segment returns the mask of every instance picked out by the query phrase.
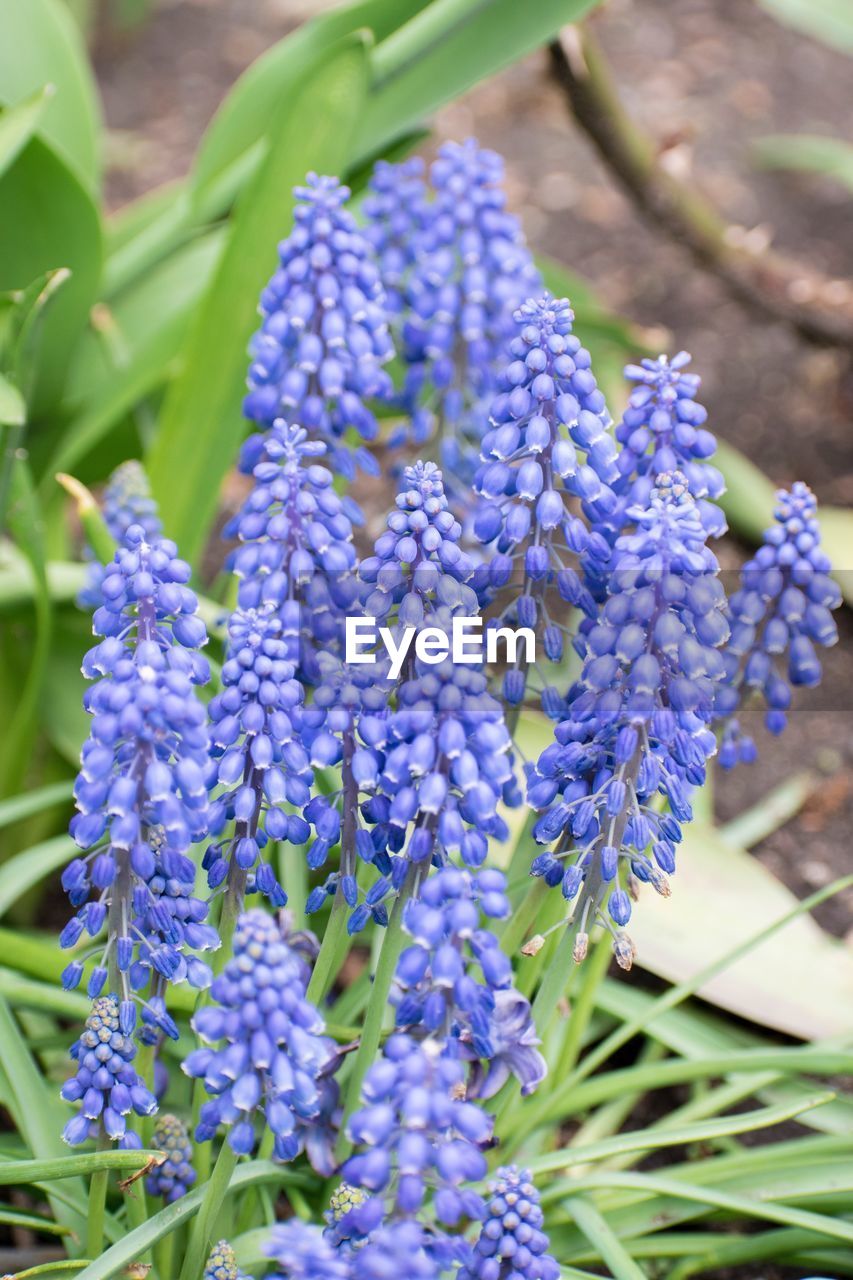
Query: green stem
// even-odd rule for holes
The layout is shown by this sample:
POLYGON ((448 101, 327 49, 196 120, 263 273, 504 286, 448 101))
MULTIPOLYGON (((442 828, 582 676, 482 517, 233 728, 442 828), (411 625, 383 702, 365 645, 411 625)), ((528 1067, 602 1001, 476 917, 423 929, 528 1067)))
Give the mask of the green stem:
POLYGON ((543 878, 537 878, 530 888, 522 901, 513 913, 500 935, 502 949, 509 958, 513 958, 538 914, 548 888, 543 878))
POLYGON ((351 945, 351 939, 346 927, 347 905, 339 885, 336 891, 320 950, 317 956, 305 997, 318 1008, 322 1005, 341 967, 351 945))
POLYGON ((561 1079, 573 1069, 578 1058, 585 1034, 594 1009, 599 986, 607 971, 612 955, 609 936, 604 935, 598 942, 582 971, 580 989, 572 1004, 566 1034, 555 1075, 556 1079, 561 1079))
POLYGON ((170 1232, 158 1241, 154 1249, 154 1256, 155 1268, 160 1280, 170 1280, 174 1272, 174 1254, 175 1232, 170 1232))
POLYGON ((180 1280, 196 1280, 201 1274, 212 1244, 214 1228, 239 1158, 226 1140, 222 1145, 191 1232, 180 1274, 180 1280))
MULTIPOLYGON (((86 1251, 89 1257, 95 1259, 101 1257, 104 1240, 104 1226, 107 1188, 109 1173, 108 1169, 98 1169, 92 1174, 89 1190, 87 1224, 86 1251)), ((102 1134, 98 1142, 98 1150, 106 1150, 110 1144, 106 1136, 102 1134)))
MULTIPOLYGON (((395 902, 383 940, 372 989, 365 1016, 361 1039, 347 1084, 347 1102, 337 1149, 338 1160, 342 1160, 349 1154, 350 1145, 346 1137, 347 1122, 359 1103, 362 1083, 369 1068, 375 1059, 379 1045, 392 982, 405 937, 402 927, 402 918, 405 902, 412 890, 405 887, 395 902)), ((413 868, 408 877, 413 883, 413 868)))

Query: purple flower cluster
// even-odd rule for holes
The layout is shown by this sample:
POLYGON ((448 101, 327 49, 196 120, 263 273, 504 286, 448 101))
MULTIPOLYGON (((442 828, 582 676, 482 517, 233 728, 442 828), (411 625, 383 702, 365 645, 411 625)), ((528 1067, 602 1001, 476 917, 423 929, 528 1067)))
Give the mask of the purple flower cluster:
POLYGON ((204 1270, 202 1280, 249 1280, 248 1276, 239 1269, 233 1248, 227 1241, 221 1240, 213 1248, 207 1260, 204 1270))
POLYGON ((474 1250, 472 1261, 459 1272, 457 1280, 559 1280, 560 1268, 548 1252, 549 1240, 543 1229, 543 1217, 538 1194, 528 1171, 512 1167, 498 1170, 496 1178, 490 1182, 486 1213, 474 1250))
POLYGON ((203 859, 210 887, 215 889, 227 879, 229 889, 241 900, 244 891, 263 893, 276 908, 286 904, 286 896, 262 852, 269 840, 288 840, 301 846, 310 837, 309 825, 299 813, 287 813, 282 806, 284 801, 300 810, 308 804, 313 777, 306 751, 300 740, 303 688, 289 659, 282 620, 269 603, 257 609, 237 609, 228 620, 229 646, 221 674, 222 690, 210 701, 209 712, 217 781, 223 788, 211 806, 210 829, 217 836, 228 823, 235 822, 234 836, 211 843, 203 859))
POLYGON ((622 482, 618 487, 625 497, 625 506, 642 505, 647 501, 659 475, 676 470, 684 475, 709 537, 718 536, 726 530, 725 518, 716 501, 724 491, 724 479, 719 469, 707 460, 716 452, 716 438, 705 426, 707 412, 696 400, 701 378, 686 371, 691 359, 690 354, 682 350, 670 360, 664 355, 625 367, 625 378, 636 384, 629 397, 628 405, 616 430, 616 438, 621 446, 618 461, 622 482))
POLYGON ((511 742, 499 702, 488 692, 487 677, 478 666, 458 664, 447 658, 437 665, 415 660, 413 676, 398 688, 396 707, 386 714, 362 714, 358 723, 362 745, 355 753, 352 769, 361 791, 370 793, 360 812, 371 828, 372 860, 380 875, 351 919, 352 929, 364 927, 371 907, 402 887, 408 879, 423 881, 431 863, 440 866, 459 856, 468 867, 481 867, 487 855, 489 838, 505 839, 508 827, 497 809, 503 799, 514 800, 511 742))
POLYGON ((179 1118, 171 1114, 164 1114, 158 1118, 150 1143, 151 1148, 165 1156, 165 1160, 153 1169, 146 1180, 146 1189, 149 1194, 162 1198, 168 1204, 184 1196, 196 1181, 196 1172, 192 1165, 192 1147, 186 1127, 179 1118))
MULTIPOLYGON (((493 588, 509 584, 519 572, 522 588, 514 590, 504 616, 520 627, 539 628, 548 660, 558 662, 563 654, 564 628, 552 614, 548 588, 555 582, 560 599, 594 614, 594 604, 571 563, 590 548, 591 537, 598 538, 606 555, 607 547, 600 535, 590 535, 588 525, 572 507, 572 499, 580 500, 589 519, 605 518, 618 504, 610 486, 619 478, 615 447, 608 430, 609 415, 592 371, 589 354, 572 331, 574 316, 568 301, 547 295, 525 303, 515 312, 515 330, 491 412, 491 427, 482 440, 482 461, 474 481, 481 501, 473 523, 476 536, 496 552, 486 574, 493 588)), ((504 678, 503 695, 509 705, 521 704, 527 685, 527 667, 519 657, 504 678)))
POLYGON ((385 1043, 382 1059, 369 1068, 362 1091, 363 1107, 352 1115, 348 1129, 349 1139, 362 1149, 348 1159, 342 1171, 346 1181, 369 1192, 371 1197, 354 1211, 361 1223, 378 1225, 386 1216, 386 1199, 392 1203, 393 1213, 403 1218, 414 1217, 430 1202, 440 1223, 454 1227, 466 1218, 478 1219, 483 1213, 483 1200, 464 1184, 480 1181, 487 1169, 483 1149, 491 1138, 492 1118, 461 1095, 465 1069, 458 1060, 446 1056, 437 1040, 418 1041, 404 1034, 394 1034, 385 1043))
MULTIPOLYGON (((105 523, 115 542, 121 545, 131 525, 140 525, 149 541, 158 538, 163 531, 156 502, 152 496, 145 471, 137 460, 128 460, 114 470, 104 490, 102 509, 105 523)), ((101 583, 107 567, 95 560, 90 560, 86 569, 86 585, 80 593, 77 602, 80 607, 92 610, 102 604, 101 583)))
MULTIPOLYGON (((164 982, 186 980, 200 988, 210 982, 209 968, 191 952, 216 948, 219 936, 205 921, 208 905, 194 896, 195 866, 186 851, 206 833, 208 817, 207 777, 208 735, 205 710, 195 690, 209 679, 208 663, 195 651, 206 642, 205 628, 197 614, 196 598, 186 585, 190 567, 177 558, 175 545, 163 538, 149 544, 141 527, 133 525, 102 580, 103 603, 94 613, 94 630, 104 638, 84 657, 83 673, 96 682, 87 692, 84 705, 93 719, 74 790, 78 811, 71 824, 71 834, 83 854, 67 865, 61 881, 76 912, 61 934, 61 946, 74 947, 85 933, 94 940, 106 929, 101 960, 89 976, 88 993, 96 997, 106 984, 108 963, 116 966, 123 999, 153 979, 152 994, 161 994, 164 982)), ((83 974, 82 961, 76 958, 64 970, 63 985, 76 988, 83 974)))
POLYGON ((210 987, 212 1003, 198 1011, 192 1019, 193 1029, 208 1047, 191 1052, 182 1065, 187 1076, 202 1079, 211 1100, 202 1106, 195 1139, 208 1142, 225 1126, 229 1144, 238 1155, 250 1155, 257 1143, 256 1118, 260 1113, 274 1136, 273 1154, 277 1160, 290 1161, 303 1149, 305 1128, 322 1113, 321 1079, 334 1056, 333 1044, 323 1035, 324 1025, 318 1011, 305 999, 306 967, 299 953, 286 940, 272 918, 255 908, 239 918, 234 935, 233 957, 210 987))
POLYGON ((422 886, 419 896, 405 903, 402 926, 413 941, 398 959, 395 994, 397 1027, 411 1034, 441 1038, 448 1053, 472 1064, 467 1096, 492 1097, 512 1073, 519 1079, 524 1095, 535 1090, 548 1069, 537 1047, 538 1043, 528 1001, 514 988, 512 968, 495 935, 481 921, 507 919, 511 911, 503 872, 486 868, 475 874, 446 866, 435 871, 422 886))
MULTIPOLYGON (((389 397, 392 383, 382 366, 393 354, 379 272, 370 245, 346 207, 350 192, 334 178, 309 173, 304 186, 295 188, 294 230, 279 246, 279 267, 260 297, 263 325, 253 339, 244 414, 268 430, 279 419, 302 424, 314 438, 326 441, 335 469, 351 478, 356 464, 376 473, 375 459, 363 446, 352 451, 343 438, 353 428, 364 441, 373 441, 379 428, 366 400, 389 397)), ((250 437, 240 458, 244 469, 252 472, 263 453, 267 439, 263 434, 250 437)))
POLYGON ((726 680, 717 692, 717 715, 725 724, 719 762, 726 768, 755 759, 755 742, 741 730, 735 714, 746 697, 753 691, 761 695, 766 705, 765 725, 775 735, 784 730, 792 697, 791 687, 814 687, 821 681, 821 664, 815 648, 835 645, 839 636, 832 613, 841 603, 841 591, 829 575, 832 566, 821 546, 816 499, 806 484, 798 482, 790 490, 777 492, 776 523, 765 532, 763 544, 741 571, 740 588, 727 601, 732 633, 725 648, 726 680), (785 675, 778 668, 786 658, 785 675))
POLYGON ((281 617, 289 655, 308 678, 316 674, 316 651, 332 652, 341 635, 342 619, 357 597, 356 556, 352 543, 354 522, 362 518, 353 500, 335 493, 332 471, 320 461, 327 453, 323 442, 310 440, 305 428, 276 420, 266 438, 264 452, 253 468, 254 486, 239 512, 225 527, 224 536, 240 540, 227 562, 240 581, 238 602, 242 608, 255 609, 272 604, 281 617))
POLYGON ((407 371, 402 403, 411 420, 411 434, 416 442, 424 442, 438 430, 441 436, 441 459, 449 474, 467 485, 473 475, 504 345, 511 332, 514 308, 539 289, 539 279, 518 220, 506 210, 503 158, 469 138, 465 143, 444 143, 429 172, 429 187, 422 177, 422 164, 414 159, 399 165, 378 164, 364 208, 369 222, 368 234, 376 250, 395 316, 394 322, 407 371))
POLYGON ((127 1128, 127 1117, 132 1114, 147 1116, 157 1111, 157 1102, 132 1065, 137 1050, 132 1037, 135 1024, 135 1008, 126 1002, 120 1003, 114 994, 95 998, 81 1037, 71 1046, 70 1055, 77 1063, 76 1073, 62 1086, 61 1095, 66 1102, 80 1104, 79 1112, 65 1126, 62 1139, 71 1146, 77 1146, 89 1139, 99 1140, 103 1136, 125 1148, 141 1148, 140 1136, 127 1128))
POLYGON ((387 517, 387 530, 376 540, 373 556, 362 560, 358 571, 360 580, 370 588, 365 594, 363 606, 365 615, 385 620, 392 612, 399 626, 421 626, 426 612, 441 606, 470 616, 477 612, 477 596, 468 584, 474 572, 473 562, 460 546, 462 527, 449 509, 442 472, 434 463, 420 461, 404 469, 395 508, 387 517))
MULTIPOLYGON (((728 637, 724 595, 715 558, 706 544, 707 533, 683 475, 664 473, 658 477, 648 507, 629 510, 635 529, 617 539, 607 599, 596 622, 582 636, 584 662, 581 675, 568 693, 566 717, 556 726, 556 742, 544 750, 528 778, 528 802, 543 813, 533 829, 536 841, 557 847, 536 857, 531 870, 574 902, 584 950, 587 925, 594 922, 605 895, 610 919, 621 929, 631 916, 630 898, 620 883, 620 864, 627 864, 633 878, 668 893, 667 873, 673 872, 682 823, 691 820, 691 790, 704 781, 707 758, 717 749, 712 725, 716 692, 726 672, 720 648, 728 637), (654 802, 658 795, 666 798, 667 811, 654 802)), ((622 933, 616 936, 617 958, 630 965, 631 946, 622 933)))

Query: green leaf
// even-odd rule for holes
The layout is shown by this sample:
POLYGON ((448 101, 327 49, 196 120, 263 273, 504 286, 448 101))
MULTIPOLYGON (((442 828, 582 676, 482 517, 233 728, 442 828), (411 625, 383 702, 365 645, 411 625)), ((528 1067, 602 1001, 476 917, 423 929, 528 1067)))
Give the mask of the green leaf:
POLYGON ((152 1151, 111 1149, 98 1152, 67 1155, 54 1159, 41 1159, 0 1162, 0 1186, 18 1186, 90 1174, 99 1170, 111 1170, 129 1174, 163 1162, 161 1153, 152 1151))
POLYGON ((245 158, 267 137, 271 121, 278 110, 284 93, 290 92, 301 77, 305 66, 337 41, 360 29, 370 30, 376 42, 383 40, 407 19, 427 5, 428 0, 362 0, 304 24, 257 59, 240 78, 219 109, 202 141, 194 163, 191 181, 193 207, 198 210, 203 206, 213 187, 245 164, 245 158))
POLYGON ((373 78, 369 99, 360 118, 354 151, 355 160, 376 151, 433 112, 437 108, 547 41, 565 24, 577 21, 593 8, 596 0, 540 0, 534 5, 524 5, 515 0, 434 0, 378 45, 372 58, 373 78))
POLYGON ((848 0, 761 0, 762 5, 779 20, 810 36, 846 53, 853 53, 853 11, 848 0))
MULTIPOLYGON (((8 1103, 17 1127, 35 1158, 41 1160, 56 1160, 64 1157, 64 1148, 60 1134, 68 1115, 67 1110, 45 1080, 38 1066, 29 1051, 6 1001, 0 998, 0 1066, 8 1081, 11 1093, 8 1103)), ((66 1203, 51 1196, 54 1219, 69 1226, 81 1240, 86 1223, 81 1215, 66 1203)), ((83 1196, 82 1183, 76 1182, 71 1186, 75 1195, 83 1196)))
POLYGON ((0 916, 2 916, 35 885, 68 862, 74 856, 76 847, 68 836, 60 835, 10 858, 0 869, 0 916))
POLYGON ((81 991, 66 991, 59 983, 43 983, 24 978, 13 970, 0 967, 0 995, 6 999, 11 1007, 35 1010, 58 1015, 73 1021, 84 1021, 91 1009, 91 1000, 81 991))
MULTIPOLYGON (((731 844, 710 828, 694 824, 686 828, 679 854, 678 874, 672 878, 672 900, 666 900, 653 893, 644 894, 631 920, 631 933, 638 950, 638 964, 671 982, 689 981, 733 947, 796 906, 796 897, 755 858, 731 844)), ((801 914, 776 934, 701 985, 698 992, 704 999, 754 1022, 807 1040, 853 1034, 853 952, 827 935, 810 915, 801 914)))
POLYGON ((0 1208, 0 1223, 34 1232, 39 1232, 54 1235, 70 1234, 70 1228, 62 1224, 56 1223, 43 1215, 0 1208))
POLYGON ((69 805, 72 799, 72 785, 70 781, 63 781, 20 794, 0 802, 0 829, 59 805, 69 805))
POLYGON ((184 247, 123 292, 112 308, 99 308, 97 333, 90 329, 83 339, 67 389, 68 401, 80 400, 82 407, 63 430, 56 450, 45 469, 44 485, 46 493, 56 472, 78 468, 96 452, 104 439, 140 401, 161 385, 173 371, 193 313, 218 263, 225 241, 225 231, 218 230, 184 247))
POLYGON ((53 85, 55 92, 38 124, 41 135, 62 157, 91 192, 97 190, 99 183, 99 111, 94 80, 79 32, 63 4, 56 0, 0 0, 0 101, 10 105, 42 90, 45 85, 53 85))
POLYGON ((762 138, 753 143, 753 150, 761 166, 765 168, 793 170, 816 173, 834 179, 853 193, 853 145, 843 140, 825 136, 801 134, 797 135, 773 135, 762 138))
POLYGON ((566 1207, 581 1231, 607 1266, 614 1280, 645 1280, 645 1273, 634 1261, 609 1226, 606 1220, 588 1199, 577 1195, 566 1202, 566 1207))
MULTIPOLYGON (((98 1259, 91 1262, 79 1276, 78 1280, 107 1280, 144 1254, 154 1244, 193 1216, 198 1210, 204 1198, 206 1186, 202 1185, 152 1216, 143 1224, 131 1231, 98 1259)), ((246 1187, 267 1183, 282 1185, 312 1185, 313 1180, 270 1161, 254 1160, 240 1165, 233 1174, 229 1190, 229 1200, 238 1191, 246 1187)))
POLYGON ((33 488, 28 468, 22 459, 14 459, 8 523, 17 544, 31 565, 35 589, 34 605, 36 628, 34 642, 30 650, 26 676, 13 715, 6 725, 0 748, 0 795, 14 794, 19 791, 28 769, 31 751, 38 729, 35 712, 40 696, 50 654, 53 613, 45 566, 42 514, 33 488))
POLYGON ((101 249, 99 214, 90 195, 64 161, 39 138, 32 138, 0 180, 0 290, 23 290, 38 276, 65 267, 73 273, 42 320, 38 365, 34 372, 32 389, 24 384, 31 417, 38 417, 57 401, 77 340, 85 327, 100 273, 101 249))
POLYGON ((0 373, 0 426, 23 426, 26 421, 26 405, 22 395, 11 381, 0 373))
POLYGON ((257 297, 275 267, 275 244, 293 209, 292 187, 312 168, 327 172, 338 171, 348 153, 351 130, 367 80, 367 55, 362 37, 353 37, 306 69, 304 78, 279 106, 279 117, 265 162, 249 188, 243 193, 223 258, 195 318, 186 345, 181 373, 172 385, 164 403, 159 430, 148 460, 148 473, 168 530, 191 563, 200 555, 216 511, 221 481, 234 460, 243 430, 240 408, 244 385, 246 360, 245 349, 257 322, 257 297))
POLYGON ((53 95, 53 86, 46 86, 34 94, 14 106, 0 110, 0 175, 5 172, 35 132, 43 115, 46 104, 53 95))

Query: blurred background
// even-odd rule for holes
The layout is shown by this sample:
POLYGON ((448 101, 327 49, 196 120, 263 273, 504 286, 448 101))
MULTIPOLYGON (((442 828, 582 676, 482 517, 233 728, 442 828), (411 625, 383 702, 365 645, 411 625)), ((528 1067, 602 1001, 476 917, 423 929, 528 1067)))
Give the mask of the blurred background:
MULTIPOLYGON (((439 111, 423 151, 428 156, 442 139, 474 135, 506 156, 510 207, 521 216, 531 245, 585 278, 601 303, 633 323, 638 340, 655 350, 691 350, 714 431, 756 463, 776 486, 805 479, 824 506, 847 507, 853 502, 853 372, 848 342, 813 342, 798 329, 796 311, 819 301, 823 314, 849 314, 853 288, 853 150, 822 155, 819 147, 767 142, 780 134, 849 140, 853 103, 845 27, 840 6, 817 2, 810 13, 821 39, 777 19, 797 17, 798 5, 712 0, 609 0, 588 22, 631 123, 643 131, 665 170, 686 191, 700 190, 717 212, 732 247, 789 255, 799 268, 784 300, 796 313, 793 324, 737 300, 718 270, 701 268, 678 234, 644 215, 576 120, 549 53, 538 51, 439 111)), ((111 211, 186 172, 204 130, 238 75, 297 24, 333 6, 301 0, 115 0, 84 12, 107 125, 105 195, 111 211)), ((813 769, 817 781, 801 811, 757 846, 758 857, 801 897, 850 869, 849 834, 853 820, 853 627, 845 609, 839 619, 842 643, 826 654, 824 682, 819 690, 801 691, 796 721, 786 736, 763 744, 758 763, 719 781, 716 816, 724 822, 793 773, 813 769)), ((853 889, 818 909, 823 926, 853 942, 853 889)), ((726 566, 734 569, 747 549, 731 534, 720 552, 726 566)), ((562 45, 572 56, 574 33, 568 31, 562 45)))

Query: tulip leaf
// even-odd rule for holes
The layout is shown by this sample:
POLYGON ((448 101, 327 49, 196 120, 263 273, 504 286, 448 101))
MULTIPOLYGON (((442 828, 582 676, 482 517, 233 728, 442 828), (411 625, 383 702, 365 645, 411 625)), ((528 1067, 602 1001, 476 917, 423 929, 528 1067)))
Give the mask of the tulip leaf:
MULTIPOLYGON (((753 856, 732 844, 711 828, 696 823, 685 827, 670 899, 662 899, 651 890, 644 892, 629 925, 641 966, 675 984, 689 979, 797 904, 794 895, 753 856)), ((804 1039, 819 1039, 853 1034, 853 951, 826 934, 811 916, 803 913, 701 986, 698 994, 712 1003, 760 1025, 804 1039)))
POLYGON ((245 382, 246 348, 257 323, 257 298, 275 268, 277 239, 288 229, 293 203, 292 190, 309 169, 339 172, 349 151, 349 140, 367 84, 367 54, 361 35, 346 40, 304 68, 304 77, 279 105, 266 159, 239 202, 225 251, 194 320, 185 345, 182 369, 167 394, 157 435, 148 458, 148 473, 169 534, 176 539, 183 555, 193 563, 201 553, 216 512, 221 481, 234 460, 244 428, 240 408, 245 382))

